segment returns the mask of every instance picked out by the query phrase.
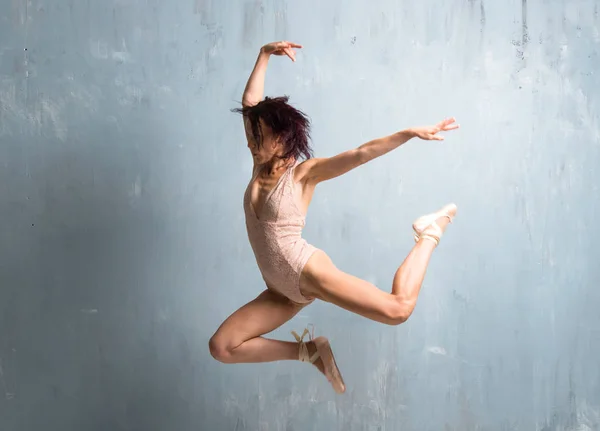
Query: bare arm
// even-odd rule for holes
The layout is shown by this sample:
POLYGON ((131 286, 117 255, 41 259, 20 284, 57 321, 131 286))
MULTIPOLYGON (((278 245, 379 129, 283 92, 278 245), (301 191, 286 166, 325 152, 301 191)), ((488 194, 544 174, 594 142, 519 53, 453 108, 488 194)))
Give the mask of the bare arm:
POLYGON ((320 158, 310 159, 303 163, 301 176, 310 182, 314 184, 334 178, 344 174, 355 168, 387 153, 397 148, 414 137, 418 137, 425 140, 444 140, 443 136, 437 135, 438 132, 453 130, 459 127, 455 122, 454 117, 441 122, 434 126, 410 128, 382 138, 372 140, 354 149, 343 152, 335 156, 327 158, 320 158))
POLYGON ((293 61, 295 61, 295 53, 293 48, 301 48, 301 45, 284 41, 266 44, 261 48, 253 70, 246 85, 242 99, 242 104, 244 107, 249 106, 253 106, 259 103, 263 98, 265 77, 269 59, 271 55, 287 55, 293 61))
POLYGON ((252 72, 245 87, 242 99, 242 104, 244 107, 257 105, 262 100, 264 92, 264 84, 267 67, 270 55, 266 53, 261 49, 252 72))
MULTIPOLYGON (((301 48, 301 45, 283 41, 281 42, 275 42, 264 45, 260 50, 259 54, 252 72, 246 84, 242 98, 242 104, 243 108, 248 108, 253 106, 262 101, 264 93, 264 86, 267 66, 271 55, 286 55, 295 62, 295 55, 294 48, 301 48)), ((244 114, 243 120, 246 137, 250 144, 254 141, 250 123, 244 114)))

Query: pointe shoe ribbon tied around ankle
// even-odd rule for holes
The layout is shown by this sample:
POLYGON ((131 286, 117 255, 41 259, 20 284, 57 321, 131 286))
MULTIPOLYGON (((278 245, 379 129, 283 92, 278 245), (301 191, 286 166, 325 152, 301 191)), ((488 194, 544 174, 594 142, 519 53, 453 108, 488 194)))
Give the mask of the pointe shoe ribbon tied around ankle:
POLYGON ((335 392, 340 394, 345 392, 345 384, 338 368, 329 342, 327 338, 321 336, 313 340, 314 332, 313 327, 313 333, 309 333, 308 328, 305 328, 301 336, 295 331, 291 332, 299 344, 299 360, 302 362, 309 362, 313 364, 320 357, 323 364, 325 376, 332 386, 335 392), (306 335, 310 336, 308 340, 313 342, 316 348, 315 352, 311 357, 306 344, 303 340, 306 335))
POLYGON ((313 338, 312 334, 309 333, 308 328, 305 328, 301 336, 298 335, 296 331, 292 331, 292 334, 295 338, 299 344, 299 360, 302 362, 308 362, 313 363, 319 358, 319 354, 318 350, 311 356, 309 355, 308 348, 306 344, 303 340, 306 335, 309 335, 309 339, 311 342, 313 338))
POLYGON ((443 230, 437 223, 437 219, 444 217, 448 218, 451 224, 458 208, 454 203, 450 203, 433 213, 422 216, 413 223, 413 229, 415 233, 414 238, 415 242, 417 242, 421 239, 427 239, 433 241, 437 247, 443 234, 443 230))

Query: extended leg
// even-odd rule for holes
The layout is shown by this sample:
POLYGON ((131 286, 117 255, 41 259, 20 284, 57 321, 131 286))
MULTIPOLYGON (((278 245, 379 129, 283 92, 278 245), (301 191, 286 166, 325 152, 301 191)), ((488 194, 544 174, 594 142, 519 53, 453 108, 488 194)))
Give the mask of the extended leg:
POLYGON ((338 269, 324 252, 316 252, 304 268, 301 284, 303 294, 319 298, 366 317, 383 323, 395 325, 405 322, 414 310, 431 255, 437 244, 442 233, 457 209, 453 208, 450 214, 431 219, 431 224, 435 227, 423 226, 418 227, 420 235, 416 236, 417 243, 397 270, 393 280, 391 293, 386 293, 370 283, 348 274, 338 269))

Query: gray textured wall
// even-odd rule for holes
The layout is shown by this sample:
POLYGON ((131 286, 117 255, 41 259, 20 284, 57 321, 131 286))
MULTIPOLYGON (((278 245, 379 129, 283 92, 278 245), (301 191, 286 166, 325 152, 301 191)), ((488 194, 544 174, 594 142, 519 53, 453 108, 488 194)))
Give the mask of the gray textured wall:
POLYGON ((374 1, 311 1, 133 0, 79 1, 3 0, 0 5, 0 427, 1 431, 130 430, 600 430, 600 270, 598 265, 600 156, 599 1, 374 1), (435 255, 412 320, 399 327, 385 327, 319 302, 274 334, 292 341, 289 331, 313 323, 317 333, 330 336, 349 389, 343 397, 335 396, 319 373, 298 362, 228 366, 210 358, 206 341, 223 318, 264 289, 246 238, 241 202, 252 167, 239 118, 227 110, 237 105, 260 44, 284 38, 305 44, 296 64, 278 58, 270 64, 266 88, 269 95, 286 93, 313 118, 316 155, 331 155, 402 128, 456 116, 463 127, 444 143, 416 142, 319 188, 309 215, 305 238, 327 251, 340 267, 389 289, 393 272, 411 246, 410 223, 415 217, 452 199, 461 212, 435 255))

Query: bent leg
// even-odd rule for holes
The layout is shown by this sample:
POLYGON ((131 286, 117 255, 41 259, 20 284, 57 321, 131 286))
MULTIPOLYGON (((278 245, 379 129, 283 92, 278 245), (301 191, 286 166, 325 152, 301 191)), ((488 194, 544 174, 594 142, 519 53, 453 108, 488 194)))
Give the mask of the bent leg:
MULTIPOLYGON (((296 315, 305 305, 295 304, 288 299, 267 289, 252 301, 240 308, 224 321, 209 341, 209 347, 212 357, 224 363, 248 363, 269 362, 281 360, 301 360, 301 345, 306 347, 306 356, 312 358, 319 349, 318 356, 312 363, 319 371, 330 379, 331 369, 327 374, 321 354, 324 353, 329 361, 335 363, 328 341, 323 337, 305 342, 288 342, 264 338, 263 335, 276 329, 296 315), (320 343, 320 348, 315 343, 320 343)), ((335 391, 342 392, 346 389, 335 365, 336 379, 333 383, 335 391)))
MULTIPOLYGON (((368 282, 339 270, 322 250, 313 255, 304 268, 301 281, 301 290, 304 295, 321 299, 363 316, 386 324, 395 325, 405 322, 413 312, 426 272, 428 264, 436 243, 424 238, 418 241, 404 261, 397 270, 393 280, 391 293, 384 292, 368 282)), ((440 218, 437 222, 442 229, 446 227, 448 218, 440 218)))
POLYGON ((292 302, 288 299, 267 289, 256 298, 236 311, 224 321, 209 341, 209 348, 212 356, 219 361, 226 363, 251 363, 298 359, 298 342, 287 342, 265 338, 261 336, 278 328, 297 314, 304 306, 292 302))

